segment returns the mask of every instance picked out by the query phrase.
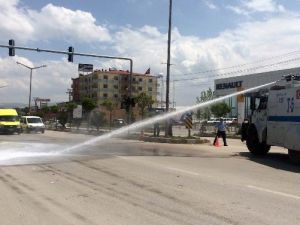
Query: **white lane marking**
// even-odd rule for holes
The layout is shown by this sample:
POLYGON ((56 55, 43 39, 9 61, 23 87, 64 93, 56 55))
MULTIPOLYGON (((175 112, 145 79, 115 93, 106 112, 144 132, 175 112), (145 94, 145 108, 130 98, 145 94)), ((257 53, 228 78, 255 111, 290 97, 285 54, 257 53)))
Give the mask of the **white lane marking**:
POLYGON ((286 197, 295 199, 300 200, 300 196, 298 196, 282 192, 270 190, 271 189, 267 189, 255 186, 249 185, 247 185, 247 187, 253 189, 261 191, 270 193, 286 197))
MULTIPOLYGON (((170 167, 163 166, 159 164, 155 163, 145 162, 139 162, 141 163, 148 163, 146 164, 151 165, 165 169, 179 172, 195 176, 199 176, 201 174, 194 172, 190 171, 181 169, 180 168, 170 167)), ((120 158, 126 160, 140 161, 140 160, 127 157, 121 156, 117 156, 115 157, 120 158)))

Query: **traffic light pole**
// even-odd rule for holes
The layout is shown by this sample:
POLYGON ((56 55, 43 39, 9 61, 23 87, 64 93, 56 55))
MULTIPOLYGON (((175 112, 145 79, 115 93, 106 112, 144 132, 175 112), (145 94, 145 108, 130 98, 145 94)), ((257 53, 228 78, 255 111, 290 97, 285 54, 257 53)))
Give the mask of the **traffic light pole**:
MULTIPOLYGON (((98 58, 111 59, 123 60, 128 61, 130 62, 130 66, 129 85, 129 97, 132 98, 132 78, 133 72, 132 74, 133 66, 133 60, 130 58, 122 57, 118 57, 103 55, 92 54, 84 53, 80 53, 74 52, 74 49, 72 49, 73 51, 72 52, 68 51, 60 51, 47 49, 33 48, 19 46, 5 45, 0 45, 0 48, 17 49, 30 51, 43 52, 49 53, 69 55, 82 56, 98 58)), ((129 122, 131 122, 131 112, 132 108, 130 105, 129 116, 129 122)), ((69 49, 70 51, 70 46, 69 49)))

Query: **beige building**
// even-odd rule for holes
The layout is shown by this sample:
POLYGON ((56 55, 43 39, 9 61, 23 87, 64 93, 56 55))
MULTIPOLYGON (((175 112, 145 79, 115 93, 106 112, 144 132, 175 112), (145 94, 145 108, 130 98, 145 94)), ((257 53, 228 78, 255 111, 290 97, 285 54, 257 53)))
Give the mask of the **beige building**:
MULTIPOLYGON (((119 109, 124 96, 128 96, 130 87, 129 82, 130 75, 129 71, 120 70, 112 69, 107 70, 95 70, 94 72, 84 75, 79 75, 78 78, 73 79, 73 99, 79 102, 86 98, 93 99, 99 107, 104 100, 109 100, 116 103, 117 107, 115 108, 119 109)), ((152 97, 155 103, 157 100, 158 90, 158 86, 157 77, 149 74, 132 73, 132 96, 136 96, 143 92, 152 97)))

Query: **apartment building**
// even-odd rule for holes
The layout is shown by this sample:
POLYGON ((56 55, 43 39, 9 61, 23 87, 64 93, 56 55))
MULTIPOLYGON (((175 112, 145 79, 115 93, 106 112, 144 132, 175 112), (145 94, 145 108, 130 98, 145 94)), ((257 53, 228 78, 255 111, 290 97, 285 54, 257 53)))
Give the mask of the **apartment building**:
MULTIPOLYGON (((107 70, 96 70, 91 73, 85 75, 81 75, 77 78, 72 78, 73 84, 72 83, 73 93, 73 99, 78 102, 83 100, 85 98, 92 98, 99 106, 103 101, 108 100, 120 104, 124 96, 129 95, 129 87, 130 89, 129 81, 130 75, 129 71, 120 70, 112 69, 107 70)), ((158 93, 158 86, 157 77, 149 74, 132 73, 132 96, 137 96, 138 94, 143 92, 152 97, 152 98, 156 102, 158 93)))

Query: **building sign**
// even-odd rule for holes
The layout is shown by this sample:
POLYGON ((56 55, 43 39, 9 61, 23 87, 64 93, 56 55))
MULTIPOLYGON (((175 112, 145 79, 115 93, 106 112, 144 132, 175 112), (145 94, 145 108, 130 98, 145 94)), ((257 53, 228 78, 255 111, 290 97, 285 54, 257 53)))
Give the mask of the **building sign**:
POLYGON ((74 109, 73 110, 73 118, 81 119, 82 117, 82 105, 76 105, 78 106, 74 109))
POLYGON ((36 97, 38 98, 34 98, 34 101, 39 102, 50 102, 51 100, 50 99, 46 99, 40 98, 36 97))
POLYGON ((237 82, 232 82, 224 83, 216 84, 216 90, 226 89, 241 88, 242 86, 243 81, 235 81, 237 82))
POLYGON ((78 64, 78 71, 85 72, 93 72, 93 64, 78 64))

